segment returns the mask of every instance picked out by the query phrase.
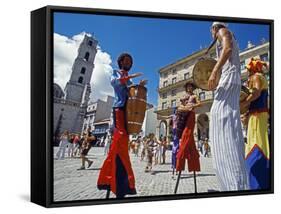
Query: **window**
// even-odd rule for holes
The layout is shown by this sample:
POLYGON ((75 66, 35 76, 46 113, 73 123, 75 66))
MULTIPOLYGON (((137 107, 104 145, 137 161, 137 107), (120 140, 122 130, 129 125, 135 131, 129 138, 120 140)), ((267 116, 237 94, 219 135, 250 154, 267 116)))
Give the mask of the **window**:
POLYGON ((162 78, 167 78, 168 74, 166 71, 165 74, 164 72, 162 76, 164 77, 162 78))
POLYGON ((190 73, 188 72, 189 73, 185 73, 184 76, 184 80, 186 80, 190 77, 190 73))
POLYGON ((176 99, 175 99, 171 101, 171 105, 172 109, 174 107, 176 107, 176 99))
POLYGON ((184 67, 184 69, 187 69, 189 66, 189 64, 185 64, 184 67))
POLYGON ((81 74, 85 74, 86 69, 87 68, 83 67, 81 69, 81 74))
POLYGON ((87 61, 89 60, 89 52, 86 52, 84 59, 87 61))
POLYGON ((171 94, 172 92, 172 96, 176 96, 177 90, 175 89, 173 90, 172 90, 171 94))
POLYGON ((163 102, 162 105, 162 109, 166 109, 167 107, 167 102, 163 102))
POLYGON ((199 95, 199 99, 202 100, 200 101, 205 100, 205 92, 200 92, 199 95))
POLYGON ((82 84, 83 82, 83 77, 80 76, 78 80, 78 83, 82 84))
POLYGON ((168 83, 167 79, 166 81, 163 82, 163 87, 166 87, 168 83))
POLYGON ((268 53, 266 53, 261 55, 260 54, 260 59, 263 61, 268 61, 269 60, 268 53))
POLYGON ((162 96, 163 99, 166 99, 167 97, 167 93, 163 93, 162 96))
POLYGON ((93 42, 92 40, 89 40, 88 43, 89 46, 92 46, 93 42))
POLYGON ((240 69, 243 70, 245 69, 245 60, 241 62, 240 63, 240 69))
POLYGON ((172 79, 172 84, 176 83, 176 77, 175 77, 173 78, 172 79))
POLYGON ((177 69, 175 67, 173 70, 172 68, 172 73, 173 75, 177 73, 177 69))

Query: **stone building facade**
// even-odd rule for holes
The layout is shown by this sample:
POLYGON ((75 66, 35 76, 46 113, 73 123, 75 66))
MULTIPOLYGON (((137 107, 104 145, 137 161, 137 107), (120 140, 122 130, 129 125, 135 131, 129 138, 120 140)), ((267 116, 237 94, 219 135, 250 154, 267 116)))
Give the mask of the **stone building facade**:
POLYGON ((95 102, 88 105, 86 114, 84 118, 83 127, 83 131, 86 131, 86 129, 90 128, 97 137, 101 137, 106 135, 107 131, 110 127, 112 124, 112 106, 114 101, 114 97, 110 96, 108 96, 106 101, 100 100, 100 99, 95 102))
POLYGON ((58 84, 54 83, 53 88, 53 132, 55 136, 59 136, 64 130, 68 130, 71 133, 81 133, 85 115, 86 115, 87 108, 90 97, 91 89, 90 82, 92 75, 94 67, 94 62, 97 51, 97 40, 91 36, 85 35, 85 36, 78 50, 78 54, 73 64, 72 68, 72 72, 69 80, 66 85, 63 91, 58 84))
MULTIPOLYGON (((195 64, 200 58, 205 57, 204 54, 207 49, 203 49, 174 62, 162 68, 158 71, 159 75, 158 100, 158 106, 156 110, 158 122, 156 132, 156 136, 169 136, 171 132, 169 125, 169 120, 165 117, 172 114, 172 108, 180 105, 180 100, 185 94, 184 84, 187 82, 193 82, 192 70, 195 64)), ((194 91, 199 98, 202 104, 202 106, 196 109, 196 122, 194 134, 197 141, 201 137, 205 138, 205 137, 209 138, 209 131, 210 111, 213 100, 213 92, 197 89, 194 91)), ((249 42, 247 48, 240 52, 241 72, 241 80, 243 84, 247 80, 248 76, 245 66, 250 60, 252 57, 259 58, 269 64, 269 46, 270 46, 269 42, 262 41, 262 43, 256 46, 249 42)), ((212 48, 207 56, 207 57, 216 58, 215 48, 212 48)), ((269 81, 269 71, 266 71, 266 75, 269 81)))
POLYGON ((142 128, 142 137, 147 136, 151 133, 155 133, 156 132, 157 124, 157 113, 156 115, 155 110, 152 104, 147 104, 147 106, 143 123, 142 128))

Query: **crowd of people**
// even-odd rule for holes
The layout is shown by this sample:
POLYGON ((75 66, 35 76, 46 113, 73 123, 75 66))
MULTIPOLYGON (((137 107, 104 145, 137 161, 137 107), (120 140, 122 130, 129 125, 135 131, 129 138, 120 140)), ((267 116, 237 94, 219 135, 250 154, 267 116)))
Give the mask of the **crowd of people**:
MULTIPOLYGON (((169 138, 166 136, 157 138, 154 133, 150 133, 149 135, 144 137, 138 136, 137 138, 133 139, 129 142, 129 152, 136 157, 140 157, 141 162, 142 161, 147 161, 147 164, 145 168, 145 172, 149 172, 152 170, 152 166, 154 165, 163 164, 171 164, 172 166, 172 160, 167 161, 166 154, 168 150, 172 150, 173 148, 173 139, 169 138)), ((201 156, 209 158, 210 156, 210 151, 211 153, 210 146, 208 140, 208 138, 201 138, 200 140, 196 142, 196 147, 201 156)))
MULTIPOLYGON (((152 165, 165 164, 170 164, 171 160, 167 161, 166 154, 167 150, 171 150, 173 142, 166 136, 160 136, 157 140, 157 137, 152 132, 147 136, 143 137, 139 136, 129 142, 129 146, 128 148, 129 152, 136 157, 139 157, 141 161, 147 161, 147 164, 145 168, 145 172, 150 172, 152 169, 152 165)), ((92 161, 87 158, 88 153, 93 145, 96 145, 97 139, 93 135, 89 128, 88 130, 80 135, 78 134, 70 134, 67 130, 63 132, 60 138, 60 142, 55 157, 58 160, 63 160, 67 154, 67 158, 81 158, 82 164, 79 170, 85 169, 85 162, 88 162, 88 168, 92 165, 93 161, 92 161)), ((202 156, 206 157, 210 157, 210 147, 208 142, 208 138, 201 138, 196 144, 199 152, 202 156)), ((100 140, 101 147, 105 148, 104 149, 104 155, 108 154, 112 140, 112 135, 109 133, 100 140)))
MULTIPOLYGON (((69 133, 69 131, 65 130, 60 137, 59 147, 57 153, 56 151, 55 157, 57 160, 61 160, 65 159, 65 155, 67 152, 67 157, 70 158, 81 158, 81 167, 77 170, 82 170, 86 169, 85 165, 86 161, 88 164, 87 168, 90 168, 93 163, 94 162, 87 157, 89 152, 92 147, 92 146, 97 144, 98 140, 92 133, 90 128, 89 127, 86 131, 81 134, 82 135, 69 133)), ((103 138, 103 139, 101 143, 103 143, 104 148, 104 152, 105 156, 108 153, 111 141, 111 137, 108 135, 103 138)))

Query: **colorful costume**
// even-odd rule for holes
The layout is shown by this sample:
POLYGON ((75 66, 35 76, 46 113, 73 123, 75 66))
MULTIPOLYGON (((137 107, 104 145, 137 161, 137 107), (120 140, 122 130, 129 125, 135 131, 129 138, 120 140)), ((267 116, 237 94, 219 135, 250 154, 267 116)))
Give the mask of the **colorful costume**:
MULTIPOLYGON (((189 111, 188 113, 187 111, 187 116, 185 122, 185 127, 181 136, 179 150, 177 156, 176 171, 180 171, 184 170, 185 166, 185 162, 187 158, 188 164, 188 168, 189 172, 192 171, 200 171, 200 165, 199 158, 200 156, 197 149, 196 148, 194 138, 195 117, 195 112, 193 111, 189 111)), ((186 99, 188 101, 184 104, 192 103, 195 103, 195 99, 194 96, 190 96, 186 99)))
POLYGON ((174 114, 172 116, 172 122, 171 120, 172 126, 172 130, 173 134, 172 132, 173 139, 172 154, 172 169, 176 169, 176 158, 179 148, 179 140, 176 134, 177 127, 176 124, 176 113, 175 111, 177 110, 174 110, 174 114))
MULTIPOLYGON (((262 84, 262 90, 259 98, 251 102, 249 109, 249 117, 247 139, 247 144, 245 150, 245 157, 248 171, 249 175, 250 189, 268 189, 270 182, 270 152, 268 136, 268 84, 266 79, 261 73, 257 73, 253 75, 258 75, 260 80, 262 84)), ((251 83, 250 88, 251 90, 251 83)))
POLYGON ((135 180, 132 168, 128 151, 128 145, 129 137, 126 129, 125 106, 126 102, 128 98, 128 90, 127 85, 133 84, 128 78, 128 73, 122 73, 114 69, 111 79, 111 83, 114 89, 115 93, 115 101, 113 107, 114 124, 113 141, 110 148, 108 155, 102 166, 97 183, 98 189, 103 189, 110 190, 119 198, 123 197, 128 194, 136 194, 135 184, 135 180))

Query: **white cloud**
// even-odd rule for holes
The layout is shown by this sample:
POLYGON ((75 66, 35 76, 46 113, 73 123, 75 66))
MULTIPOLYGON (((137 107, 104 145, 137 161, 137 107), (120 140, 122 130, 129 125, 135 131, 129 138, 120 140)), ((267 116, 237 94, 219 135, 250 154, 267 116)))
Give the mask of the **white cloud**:
MULTIPOLYGON (((58 84, 64 89, 65 86, 70 77, 72 70, 72 66, 74 61, 77 56, 79 46, 83 39, 86 32, 81 33, 70 38, 56 33, 54 33, 54 81, 58 84)), ((113 96, 113 90, 110 84, 110 76, 112 72, 111 62, 112 64, 111 56, 107 53, 103 51, 99 46, 94 63, 95 65, 92 76, 91 81, 92 92, 90 98, 93 101, 100 99, 106 100, 106 96, 109 95, 113 96)))

